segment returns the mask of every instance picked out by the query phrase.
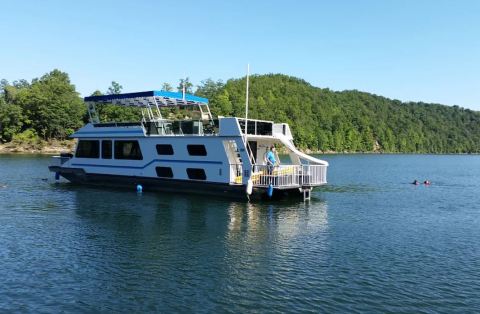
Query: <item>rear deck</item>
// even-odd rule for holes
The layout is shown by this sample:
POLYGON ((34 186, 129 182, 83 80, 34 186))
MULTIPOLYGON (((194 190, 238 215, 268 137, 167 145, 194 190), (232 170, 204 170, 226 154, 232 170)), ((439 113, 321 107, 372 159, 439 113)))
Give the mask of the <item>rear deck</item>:
MULTIPOLYGON (((251 179, 254 187, 262 187, 266 188, 271 185, 271 186, 276 189, 311 188, 326 184, 326 180, 327 166, 323 165, 282 165, 270 168, 266 165, 254 165, 251 179)), ((235 165, 230 165, 233 173, 235 173, 234 184, 242 184, 242 168, 240 163, 235 165)))

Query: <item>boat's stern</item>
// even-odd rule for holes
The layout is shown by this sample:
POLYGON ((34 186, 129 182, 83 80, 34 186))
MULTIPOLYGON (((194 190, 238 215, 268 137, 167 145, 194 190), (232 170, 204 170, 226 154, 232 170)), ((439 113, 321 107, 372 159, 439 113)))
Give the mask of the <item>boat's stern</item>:
POLYGON ((62 168, 62 166, 72 158, 73 158, 73 154, 69 153, 61 153, 60 155, 52 156, 51 158, 49 167, 48 167, 50 172, 54 172, 55 174, 55 179, 58 180, 60 176, 62 168))

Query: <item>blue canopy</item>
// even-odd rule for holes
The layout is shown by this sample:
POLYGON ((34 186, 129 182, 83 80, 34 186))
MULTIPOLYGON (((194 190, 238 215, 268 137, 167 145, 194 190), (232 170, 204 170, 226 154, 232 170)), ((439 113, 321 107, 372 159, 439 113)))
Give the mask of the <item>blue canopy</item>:
POLYGON ((147 106, 167 106, 190 105, 208 105, 208 99, 189 94, 185 94, 185 98, 181 92, 156 91, 147 91, 141 92, 119 94, 95 96, 84 97, 84 102, 103 103, 109 103, 117 105, 146 107, 147 106))

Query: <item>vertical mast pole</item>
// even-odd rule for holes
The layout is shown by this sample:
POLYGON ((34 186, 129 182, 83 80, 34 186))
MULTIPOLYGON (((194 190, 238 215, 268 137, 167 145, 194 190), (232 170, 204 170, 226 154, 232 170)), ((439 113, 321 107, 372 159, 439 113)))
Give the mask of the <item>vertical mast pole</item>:
POLYGON ((183 100, 185 101, 186 97, 186 85, 185 87, 186 83, 186 75, 184 75, 184 77, 182 87, 183 100))
POLYGON ((247 64, 247 68, 246 83, 246 94, 245 113, 245 132, 244 130, 245 136, 245 143, 247 143, 247 131, 248 117, 248 113, 249 95, 249 64, 247 64))

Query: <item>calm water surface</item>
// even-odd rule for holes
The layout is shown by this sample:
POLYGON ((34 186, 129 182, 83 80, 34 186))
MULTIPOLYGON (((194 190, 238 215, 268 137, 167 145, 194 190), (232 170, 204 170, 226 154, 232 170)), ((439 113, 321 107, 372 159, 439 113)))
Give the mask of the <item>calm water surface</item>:
POLYGON ((289 201, 249 204, 220 199, 157 193, 138 194, 132 190, 97 189, 70 185, 66 182, 56 185, 47 169, 47 157, 0 155, 0 311, 33 312, 263 312, 470 313, 480 313, 480 156, 351 155, 324 157, 331 163, 328 186, 315 190, 311 202, 289 201), (412 186, 409 181, 428 179, 434 183, 430 186, 412 186))

